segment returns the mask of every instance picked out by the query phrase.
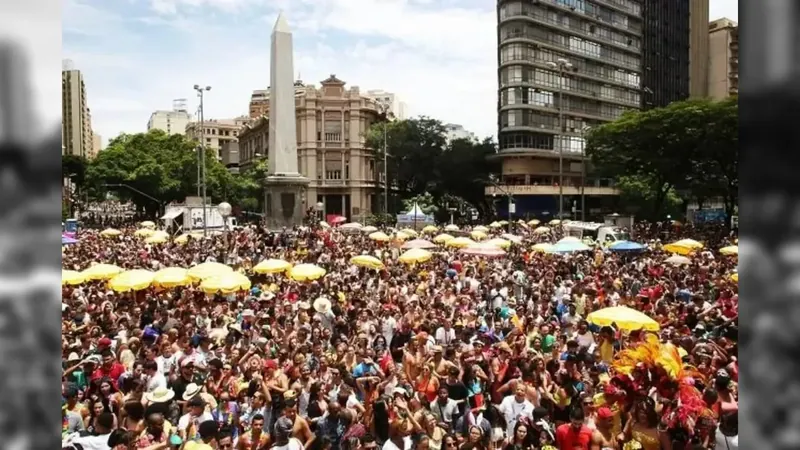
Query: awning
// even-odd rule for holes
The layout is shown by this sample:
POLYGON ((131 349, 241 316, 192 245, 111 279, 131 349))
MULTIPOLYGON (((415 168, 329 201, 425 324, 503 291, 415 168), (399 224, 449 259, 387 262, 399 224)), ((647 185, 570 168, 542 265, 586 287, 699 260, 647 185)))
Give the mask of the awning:
POLYGON ((166 212, 161 218, 163 220, 172 220, 176 218, 182 214, 184 210, 178 209, 174 209, 166 212))

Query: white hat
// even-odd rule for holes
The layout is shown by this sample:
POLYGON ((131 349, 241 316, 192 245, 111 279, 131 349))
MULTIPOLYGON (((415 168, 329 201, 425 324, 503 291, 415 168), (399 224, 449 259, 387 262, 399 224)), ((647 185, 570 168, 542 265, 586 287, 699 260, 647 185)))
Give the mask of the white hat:
POLYGON ((298 308, 303 310, 307 310, 311 308, 311 306, 308 302, 302 301, 298 303, 298 308))
POLYGON ((241 314, 243 318, 244 317, 254 317, 255 315, 252 309, 244 309, 241 314))
POLYGON ((313 304, 313 308, 319 313, 324 314, 331 310, 331 301, 324 297, 320 297, 315 300, 313 304))
POLYGON ((164 403, 169 401, 173 399, 176 393, 171 389, 164 387, 157 387, 153 392, 149 392, 145 394, 145 398, 148 402, 153 403, 164 403))
POLYGON ((200 393, 201 389, 200 386, 195 383, 190 383, 186 388, 184 393, 182 397, 184 401, 188 401, 189 400, 195 396, 200 393))
POLYGON ((72 352, 68 355, 67 362, 79 361, 80 359, 79 355, 75 352, 72 352))

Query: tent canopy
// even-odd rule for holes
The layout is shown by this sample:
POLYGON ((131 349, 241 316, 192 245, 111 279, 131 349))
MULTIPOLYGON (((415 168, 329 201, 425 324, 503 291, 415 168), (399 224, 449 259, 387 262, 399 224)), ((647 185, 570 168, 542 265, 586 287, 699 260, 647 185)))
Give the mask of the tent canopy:
POLYGON ((424 213, 416 202, 413 206, 408 212, 398 215, 397 216, 397 222, 400 223, 433 223, 433 217, 424 213))

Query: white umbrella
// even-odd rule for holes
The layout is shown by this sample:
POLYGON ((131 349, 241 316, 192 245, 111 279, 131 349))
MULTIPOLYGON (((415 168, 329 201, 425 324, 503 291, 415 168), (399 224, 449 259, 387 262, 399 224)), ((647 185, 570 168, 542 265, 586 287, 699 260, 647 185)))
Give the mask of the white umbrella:
POLYGON ((673 255, 665 260, 665 262, 674 265, 686 265, 691 264, 691 260, 688 258, 684 256, 678 255, 673 255))

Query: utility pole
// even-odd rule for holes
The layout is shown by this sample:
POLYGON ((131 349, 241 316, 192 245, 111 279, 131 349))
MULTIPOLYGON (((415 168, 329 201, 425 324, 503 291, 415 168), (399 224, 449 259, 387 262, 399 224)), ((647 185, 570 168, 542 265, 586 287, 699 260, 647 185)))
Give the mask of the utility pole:
POLYGON ((199 107, 201 132, 200 155, 200 164, 202 175, 202 188, 203 226, 203 234, 205 238, 207 235, 207 196, 206 181, 207 175, 206 170, 205 139, 204 116, 204 92, 212 90, 210 86, 203 88, 196 84, 193 86, 198 95, 200 100, 199 107))
POLYGON ((383 157, 384 191, 384 215, 389 213, 388 203, 389 199, 388 161, 388 123, 393 117, 389 104, 381 101, 376 101, 379 110, 384 119, 383 124, 383 157))

